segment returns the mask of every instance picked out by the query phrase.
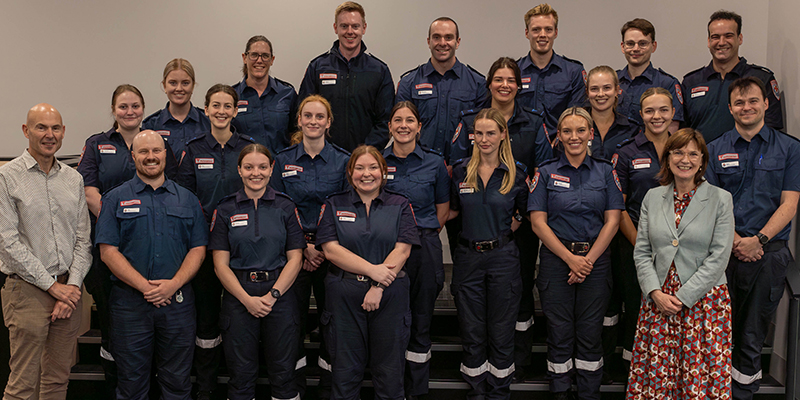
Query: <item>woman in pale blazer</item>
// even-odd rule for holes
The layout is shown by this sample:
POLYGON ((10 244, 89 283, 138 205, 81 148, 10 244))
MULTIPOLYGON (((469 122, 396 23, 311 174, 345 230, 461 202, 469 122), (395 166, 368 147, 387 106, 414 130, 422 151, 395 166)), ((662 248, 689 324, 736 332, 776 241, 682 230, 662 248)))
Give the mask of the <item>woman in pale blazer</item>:
POLYGON ((626 399, 652 399, 659 395, 674 399, 730 398, 731 317, 730 300, 725 274, 734 238, 734 217, 730 193, 706 182, 703 178, 708 162, 709 154, 702 135, 693 129, 687 128, 678 131, 668 139, 661 157, 660 186, 648 191, 642 204, 634 257, 643 297, 638 323, 626 399))

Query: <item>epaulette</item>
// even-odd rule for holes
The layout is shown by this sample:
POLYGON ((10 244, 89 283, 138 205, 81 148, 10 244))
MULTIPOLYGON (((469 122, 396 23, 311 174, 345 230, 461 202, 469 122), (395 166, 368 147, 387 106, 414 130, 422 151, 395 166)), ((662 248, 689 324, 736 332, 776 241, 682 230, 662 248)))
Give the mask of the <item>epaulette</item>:
POLYGON ((401 79, 415 71, 422 67, 425 64, 420 64, 420 65, 405 72, 400 76, 401 79))
POLYGON ((222 197, 217 203, 215 209, 219 207, 223 202, 230 198, 235 198, 238 192, 238 191, 232 193, 222 197))
POLYGON ((381 63, 388 68, 388 65, 383 61, 377 57, 375 56, 371 53, 367 53, 368 55, 381 63))
POLYGON ((800 142, 800 139, 791 135, 776 129, 772 128, 770 128, 774 133, 778 133, 788 137, 796 141, 800 142))
POLYGON ((462 158, 457 160, 454 162, 453 162, 451 166, 454 168, 459 165, 462 164, 464 164, 470 160, 470 157, 465 157, 467 158, 462 158))
POLYGON ((517 168, 522 170, 522 171, 527 177, 527 168, 524 164, 520 162, 515 160, 515 164, 517 168))
POLYGON ((443 154, 440 152, 429 148, 419 144, 417 145, 425 152, 437 155, 443 157, 443 154))
POLYGON ((310 63, 312 63, 317 60, 330 55, 332 54, 331 50, 329 50, 319 55, 311 60, 310 63))
POLYGON ((92 139, 96 137, 98 137, 102 135, 105 135, 106 132, 100 132, 98 133, 90 135, 87 139, 86 142, 87 143, 92 139))
POLYGON ((240 135, 240 138, 251 142, 252 143, 256 143, 255 139, 251 136, 245 135, 240 135))
POLYGON ((628 144, 631 143, 635 142, 635 138, 633 137, 626 139, 619 143, 618 143, 616 147, 619 149, 628 144))
MULTIPOLYGON (((151 114, 142 120, 142 125, 157 117, 160 114, 161 110, 160 110, 151 114)), ((202 115, 202 112, 204 112, 204 110, 200 110, 202 115)))
POLYGON ((275 191, 276 195, 277 196, 281 196, 293 202, 292 197, 287 194, 283 192, 277 191, 275 191))
POLYGON ((610 160, 596 156, 593 154, 589 156, 596 161, 605 163, 613 167, 614 165, 610 160))
POLYGON ((405 195, 402 193, 388 189, 384 187, 382 190, 390 194, 399 196, 405 198, 410 204, 410 199, 405 195))
POLYGON ((563 55, 560 55, 564 60, 580 65, 582 68, 583 66, 582 62, 579 61, 574 59, 569 58, 563 55))
POLYGON ((289 146, 283 149, 278 151, 275 155, 280 154, 294 149, 300 144, 298 143, 289 146))
POLYGON ((205 136, 205 134, 201 134, 196 136, 195 136, 187 140, 186 143, 187 147, 190 143, 203 139, 205 136))
POLYGON ((469 69, 480 76, 485 79, 485 75, 484 75, 476 69, 471 66, 472 65, 466 64, 465 64, 468 69, 469 69))
POLYGON ((272 78, 276 80, 276 81, 281 83, 294 89, 294 86, 290 83, 286 81, 276 78, 272 76, 269 76, 272 78))
POLYGON ((462 110, 460 113, 462 117, 472 114, 475 114, 480 111, 479 110, 473 109, 469 109, 465 110, 462 110))
POLYGON ((101 197, 104 197, 113 190, 119 187, 127 182, 128 181, 122 181, 111 187, 106 190, 105 192, 101 193, 101 197))
POLYGON ((326 199, 330 198, 334 196, 348 193, 350 190, 351 189, 346 189, 340 191, 331 193, 326 196, 326 199))
POLYGON ((327 142, 332 148, 345 154, 349 157, 351 154, 350 152, 343 148, 331 142, 327 142))
POLYGON ((753 64, 747 64, 747 66, 754 69, 758 69, 768 74, 773 75, 774 75, 773 71, 772 71, 768 68, 759 65, 753 64))
POLYGON ((559 157, 554 157, 550 159, 543 162, 539 164, 539 168, 540 168, 548 164, 558 161, 561 158, 559 157))
POLYGON ((707 66, 703 66, 701 67, 696 69, 689 72, 684 75, 684 79, 686 79, 688 76, 693 75, 702 71, 707 66))
POLYGON ((537 115, 541 117, 545 117, 544 116, 543 112, 537 110, 532 108, 523 108, 524 111, 537 115))
POLYGON ((657 68, 657 72, 658 71, 663 74, 667 76, 677 80, 678 79, 674 76, 668 73, 662 69, 661 68, 657 68))

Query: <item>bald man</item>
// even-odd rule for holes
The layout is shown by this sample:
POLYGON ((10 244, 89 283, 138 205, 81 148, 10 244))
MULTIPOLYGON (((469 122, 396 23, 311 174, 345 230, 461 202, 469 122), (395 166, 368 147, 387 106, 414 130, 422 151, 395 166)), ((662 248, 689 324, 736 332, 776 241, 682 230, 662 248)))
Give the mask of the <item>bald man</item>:
POLYGON ((66 399, 70 367, 73 363, 80 323, 81 285, 91 265, 90 228, 82 177, 78 172, 56 159, 55 154, 61 147, 65 131, 60 113, 50 104, 38 104, 29 110, 22 132, 30 143, 22 155, 0 167, 0 258, 2 272, 9 275, 1 293, 5 325, 9 328, 11 372, 4 393, 4 399, 66 399))
POLYGON ((136 169, 136 176, 105 194, 96 226, 96 242, 100 249, 101 258, 113 273, 110 299, 112 354, 118 365, 117 399, 146 399, 150 386, 150 369, 154 355, 159 360, 157 373, 163 400, 190 399, 190 371, 195 344, 195 304, 191 281, 204 259, 208 230, 203 211, 196 196, 164 175, 167 154, 164 141, 159 134, 150 129, 138 133, 132 142, 131 151, 136 169))

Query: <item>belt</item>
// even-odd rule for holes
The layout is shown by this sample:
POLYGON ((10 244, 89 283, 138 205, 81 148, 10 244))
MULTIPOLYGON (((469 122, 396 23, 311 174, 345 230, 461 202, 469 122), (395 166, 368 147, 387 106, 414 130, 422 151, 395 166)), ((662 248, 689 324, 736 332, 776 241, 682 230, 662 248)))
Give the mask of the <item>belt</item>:
MULTIPOLYGON (((57 283, 63 284, 67 284, 69 277, 69 272, 66 272, 62 274, 57 276, 53 276, 57 283)), ((14 279, 22 279, 16 274, 10 274, 7 278, 14 279)))
POLYGON ((513 241, 513 233, 509 231, 505 234, 499 238, 495 239, 480 241, 476 241, 468 240, 460 236, 458 237, 458 243, 465 246, 478 252, 484 252, 499 248, 512 241, 513 241))
MULTIPOLYGON (((334 275, 347 279, 352 279, 356 280, 360 282, 370 282, 371 280, 368 276, 364 275, 351 273, 344 270, 332 264, 329 268, 329 272, 334 275)), ((402 278, 406 276, 406 273, 402 270, 397 273, 396 278, 402 278)))
POLYGON ((775 240, 777 241, 772 241, 762 246, 762 248, 765 253, 768 252, 772 252, 780 250, 787 246, 787 241, 785 240, 775 240))
POLYGON ((304 232, 305 239, 307 243, 311 244, 315 244, 316 237, 316 233, 314 232, 304 232))
POLYGON ((564 246, 573 254, 578 255, 584 255, 588 253, 594 241, 588 242, 573 242, 559 239, 564 246))
POLYGON ((256 271, 236 270, 232 270, 237 277, 241 280, 257 283, 258 282, 265 282, 273 280, 277 280, 282 268, 277 269, 272 271, 256 271))

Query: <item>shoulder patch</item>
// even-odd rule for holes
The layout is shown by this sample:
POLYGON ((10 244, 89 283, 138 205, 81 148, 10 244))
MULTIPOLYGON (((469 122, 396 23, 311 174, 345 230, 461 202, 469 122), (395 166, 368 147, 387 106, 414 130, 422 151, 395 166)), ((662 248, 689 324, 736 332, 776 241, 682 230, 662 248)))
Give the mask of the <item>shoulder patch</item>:
POLYGON ((622 192, 621 184, 619 180, 618 175, 615 169, 613 169, 612 172, 615 184, 619 191, 622 192))
POLYGON ((216 208, 213 212, 209 230, 212 231, 213 231, 215 224, 217 216, 217 210, 216 208))
POLYGON ((529 192, 532 193, 535 189, 538 184, 540 173, 538 172, 536 172, 532 180, 529 184, 529 192))
POLYGON ((676 83, 674 86, 675 86, 675 90, 677 95, 677 97, 681 104, 683 104, 684 103, 681 86, 679 86, 681 85, 676 83))
POLYGON ((618 153, 616 153, 612 156, 611 160, 611 164, 615 169, 618 161, 619 156, 618 153))
POLYGON ((318 219, 318 226, 320 221, 321 223, 321 220, 324 214, 326 208, 326 204, 323 204, 321 207, 318 219))
POLYGON ((452 143, 455 144, 457 140, 460 135, 463 126, 463 122, 459 122, 459 123, 454 134, 452 138, 452 143))
POLYGON ((773 79, 770 80, 769 84, 777 100, 780 101, 780 91, 778 85, 777 80, 773 78, 773 79))

